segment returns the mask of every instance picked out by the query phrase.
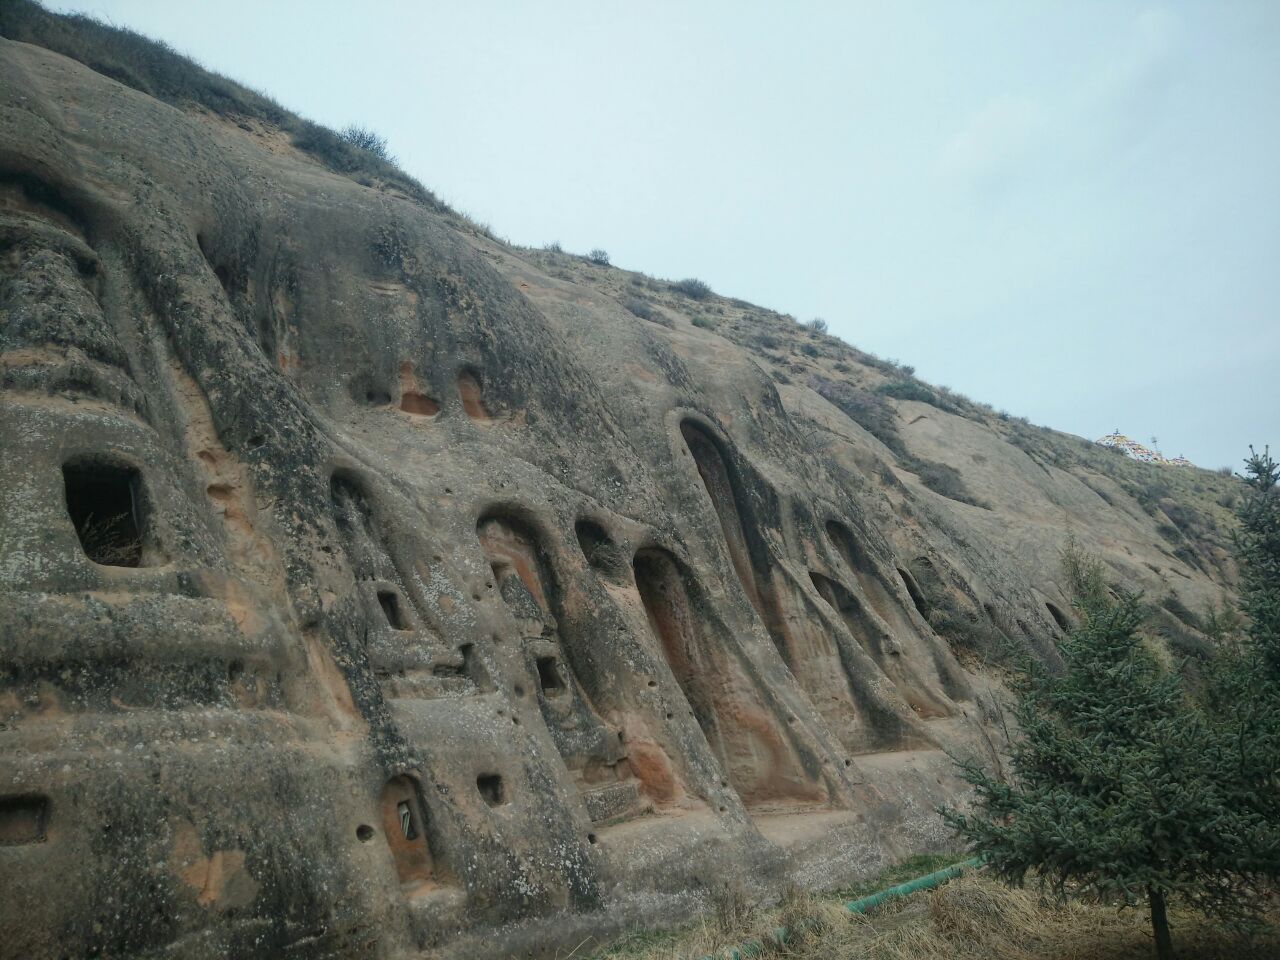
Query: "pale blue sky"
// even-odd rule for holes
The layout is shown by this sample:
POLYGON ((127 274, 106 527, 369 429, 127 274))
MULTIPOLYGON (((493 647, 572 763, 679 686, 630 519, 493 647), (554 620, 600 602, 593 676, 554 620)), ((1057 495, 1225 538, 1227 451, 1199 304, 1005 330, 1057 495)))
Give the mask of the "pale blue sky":
POLYGON ((356 121, 382 132, 405 168, 448 201, 517 243, 607 249, 617 265, 665 277, 697 276, 718 290, 809 319, 820 315, 847 342, 915 365, 919 375, 1043 424, 1094 438, 1115 428, 1207 467, 1238 464, 1248 445, 1280 441, 1280 2, 1157 3, 1013 2, 822 3, 396 2, 82 0, 53 6, 88 12, 165 40, 210 67, 274 96, 286 107, 334 127, 356 121))

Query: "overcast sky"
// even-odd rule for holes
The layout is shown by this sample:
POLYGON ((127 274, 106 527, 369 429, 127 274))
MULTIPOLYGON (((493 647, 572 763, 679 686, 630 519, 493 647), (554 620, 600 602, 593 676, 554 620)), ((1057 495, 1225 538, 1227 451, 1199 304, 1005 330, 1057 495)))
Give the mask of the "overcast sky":
POLYGON ((384 134, 404 168, 445 199, 516 243, 607 250, 615 264, 665 278, 702 278, 714 289, 808 319, 819 316, 852 345, 915 365, 920 376, 1040 423, 1093 438, 1115 429, 1211 468, 1239 464, 1250 443, 1280 445, 1280 2, 1123 3, 935 2, 409 2, 82 0, 51 5, 94 14, 164 40, 210 67, 273 96, 290 109, 336 128, 356 121, 384 134))

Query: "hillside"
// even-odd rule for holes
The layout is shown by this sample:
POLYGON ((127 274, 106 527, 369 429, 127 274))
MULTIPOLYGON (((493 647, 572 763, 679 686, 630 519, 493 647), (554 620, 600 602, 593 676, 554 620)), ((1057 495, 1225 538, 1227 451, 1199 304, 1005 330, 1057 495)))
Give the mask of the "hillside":
POLYGON ((1209 648, 1200 613, 1230 592, 1236 575, 1226 550, 1238 480, 1194 468, 1149 464, 991 410, 783 316, 690 284, 653 279, 567 253, 512 247, 447 208, 395 167, 145 40, 13 0, 0 8, 0 647, 0 956, 348 957, 562 955, 586 938, 687 918, 728 882, 767 896, 789 886, 836 887, 949 841, 932 808, 959 790, 946 750, 998 757, 1002 663, 1027 651, 1048 661, 1072 617, 1058 556, 1070 536, 1153 602, 1153 640, 1192 663, 1209 648))

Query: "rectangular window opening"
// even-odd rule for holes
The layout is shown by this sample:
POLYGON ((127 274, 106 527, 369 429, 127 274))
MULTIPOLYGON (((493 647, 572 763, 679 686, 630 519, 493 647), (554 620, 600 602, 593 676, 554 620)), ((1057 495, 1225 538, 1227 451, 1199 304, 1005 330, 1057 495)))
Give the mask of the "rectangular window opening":
POLYGON ((556 658, 551 656, 537 658, 536 665, 539 680, 543 693, 549 697, 557 697, 565 693, 565 686, 560 674, 556 658))
POLYGON ((45 842, 46 837, 46 826, 48 807, 47 797, 39 796, 8 796, 0 798, 0 845, 14 845, 45 842))
POLYGON ((136 469, 129 466, 94 461, 64 465, 63 474, 67 509, 85 554, 93 562, 106 566, 139 567, 144 565, 143 517, 140 474, 136 469))
POLYGON ((379 604, 389 625, 395 630, 408 630, 409 626, 402 609, 399 596, 396 592, 388 590, 378 590, 377 595, 379 604))
POLYGON ((501 776, 497 774, 482 774, 477 779, 477 788, 482 798, 489 806, 494 807, 504 804, 506 801, 504 784, 501 776))

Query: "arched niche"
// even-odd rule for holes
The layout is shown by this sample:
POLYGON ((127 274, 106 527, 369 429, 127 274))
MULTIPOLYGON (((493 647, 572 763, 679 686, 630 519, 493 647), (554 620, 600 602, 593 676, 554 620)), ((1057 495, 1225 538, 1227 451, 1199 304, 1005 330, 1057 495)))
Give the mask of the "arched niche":
POLYGON ((761 619, 780 654, 790 666, 793 662, 784 616, 771 575, 771 562, 740 476, 721 440, 695 419, 687 418, 680 423, 681 434, 692 457, 720 524, 731 562, 753 607, 761 619))
POLYGON ((521 651, 535 685, 539 708, 557 749, 575 783, 594 822, 637 815, 645 803, 630 767, 621 731, 602 717, 592 702, 601 690, 587 687, 600 674, 591 674, 591 662, 580 657, 583 647, 566 641, 584 638, 571 632, 582 625, 563 613, 562 583, 544 547, 540 532, 513 509, 498 509, 484 513, 476 524, 477 536, 502 598, 520 630, 521 651))
POLYGON ((457 373, 456 386, 460 401, 467 416, 474 421, 486 422, 492 418, 484 399, 484 386, 483 379, 479 372, 471 368, 464 368, 457 373))
POLYGON ((708 637, 698 611, 698 592, 688 571, 666 551, 651 548, 638 551, 633 562, 635 580, 653 635, 725 775, 747 806, 776 802, 810 802, 826 800, 825 788, 805 773, 787 737, 744 667, 721 639, 708 637))
POLYGON ((435 879, 435 868, 428 836, 428 826, 417 780, 407 775, 391 778, 384 786, 380 801, 383 834, 394 861, 401 886, 416 888, 432 884, 435 879))
POLYGON ((903 653, 899 644, 868 616, 862 603, 841 583, 817 572, 810 572, 810 578, 815 588, 825 601, 844 623, 848 630, 863 647, 883 672, 893 683, 900 695, 917 715, 925 719, 930 719, 947 716, 950 712, 941 698, 930 691, 928 684, 916 675, 909 665, 903 662, 903 653))
POLYGON ((543 555, 538 537, 533 528, 518 517, 504 513, 487 513, 480 518, 476 527, 477 537, 490 567, 498 591, 526 633, 536 636, 555 627, 555 617, 553 612, 556 584, 553 575, 543 555))

